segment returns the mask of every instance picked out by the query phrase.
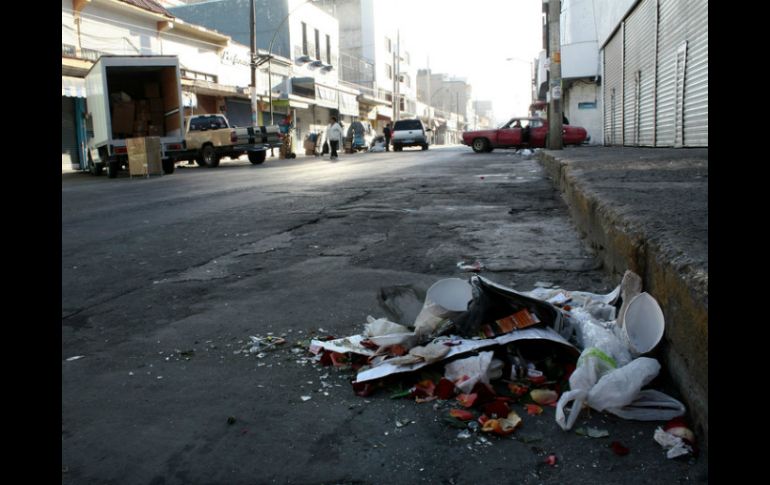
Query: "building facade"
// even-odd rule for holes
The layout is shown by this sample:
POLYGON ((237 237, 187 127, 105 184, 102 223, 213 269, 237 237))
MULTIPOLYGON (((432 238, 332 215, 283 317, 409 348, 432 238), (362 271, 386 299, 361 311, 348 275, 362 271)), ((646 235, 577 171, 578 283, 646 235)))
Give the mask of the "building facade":
MULTIPOLYGON (((234 41, 229 36, 183 21, 159 4, 150 0, 62 0, 62 170, 87 170, 85 151, 88 136, 86 96, 84 76, 100 55, 176 55, 179 59, 185 114, 225 113, 233 125, 242 126, 251 124, 250 82, 250 48, 234 41)), ((263 109, 261 120, 267 119, 268 70, 263 66, 257 74, 257 89, 263 109)), ((273 61, 273 74, 277 85, 284 85, 290 71, 290 60, 277 56, 273 61)))
POLYGON ((602 52, 605 144, 633 146, 688 147, 708 147, 708 4, 707 0, 640 0, 602 44, 602 52))
POLYGON ((360 118, 368 120, 379 130, 388 122, 401 118, 412 118, 417 116, 416 83, 417 71, 408 47, 408 42, 395 27, 376 20, 383 18, 382 9, 391 7, 385 2, 378 2, 374 0, 318 0, 316 4, 328 12, 339 21, 340 37, 340 54, 344 61, 340 72, 341 80, 347 84, 356 86, 362 92, 359 98, 360 118))
MULTIPOLYGON (((708 147, 708 0, 563 0, 560 21, 562 88, 564 112, 571 123, 585 127, 591 136, 591 143, 610 145, 665 147, 708 147)), ((547 100, 547 83, 543 78, 546 60, 542 55, 538 65, 538 100, 547 100)))
MULTIPOLYGON (((339 25, 336 19, 313 3, 303 0, 256 0, 255 30, 257 47, 261 50, 263 59, 273 55, 285 57, 291 61, 287 72, 276 72, 275 61, 269 60, 263 66, 267 66, 274 99, 264 120, 266 124, 281 123, 289 113, 293 114, 296 131, 295 144, 309 133, 324 130, 332 115, 347 124, 359 115, 357 96, 359 91, 339 84, 339 25)), ((184 19, 231 36, 235 41, 248 45, 250 41, 250 0, 214 0, 205 2, 179 6, 169 9, 172 13, 184 19)))

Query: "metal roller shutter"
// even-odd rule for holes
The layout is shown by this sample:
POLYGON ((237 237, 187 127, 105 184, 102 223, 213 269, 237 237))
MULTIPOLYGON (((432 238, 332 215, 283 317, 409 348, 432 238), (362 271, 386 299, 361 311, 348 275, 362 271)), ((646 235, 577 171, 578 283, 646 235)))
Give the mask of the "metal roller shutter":
POLYGON ((687 11, 685 2, 681 0, 659 0, 658 56, 656 106, 656 146, 674 146, 676 142, 677 86, 677 60, 678 52, 685 40, 687 11))
POLYGON ((604 137, 605 145, 623 145, 622 121, 623 95, 623 24, 621 26, 604 48, 604 70, 605 74, 604 85, 604 102, 605 124, 604 137))
POLYGON ((708 0, 688 0, 687 5, 687 54, 684 93, 684 136, 683 145, 688 146, 708 146, 708 0))
POLYGON ((252 125, 251 103, 245 101, 233 99, 226 99, 226 108, 227 110, 226 115, 231 125, 243 127, 252 125))
POLYGON ((642 0, 625 22, 624 51, 624 139, 626 145, 652 145, 652 133, 651 129, 654 125, 652 108, 655 68, 655 50, 656 0, 642 0), (642 140, 642 126, 646 127, 644 133, 644 144, 642 140))

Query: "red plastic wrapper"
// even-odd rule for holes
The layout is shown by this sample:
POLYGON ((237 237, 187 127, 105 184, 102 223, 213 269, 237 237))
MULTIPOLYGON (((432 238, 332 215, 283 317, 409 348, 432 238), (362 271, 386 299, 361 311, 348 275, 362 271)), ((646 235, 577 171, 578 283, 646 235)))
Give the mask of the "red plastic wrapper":
POLYGON ((617 441, 613 441, 610 446, 613 451, 616 455, 623 456, 628 455, 630 451, 630 449, 624 446, 619 442, 617 441))
POLYGON ((442 377, 439 381, 436 387, 435 393, 438 398, 445 400, 449 399, 453 397, 455 392, 455 386, 453 382, 447 379, 442 377))

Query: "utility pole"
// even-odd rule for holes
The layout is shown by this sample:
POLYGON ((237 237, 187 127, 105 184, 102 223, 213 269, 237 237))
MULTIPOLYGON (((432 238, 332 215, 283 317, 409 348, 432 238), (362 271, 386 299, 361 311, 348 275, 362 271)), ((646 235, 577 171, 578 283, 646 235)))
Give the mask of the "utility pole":
MULTIPOLYGON (((427 90, 428 98, 427 102, 428 108, 428 117, 429 129, 433 130, 433 121, 432 113, 433 109, 432 104, 431 81, 432 74, 430 70, 429 61, 429 55, 426 59, 427 69, 427 90)), ((433 136, 434 132, 430 131, 431 144, 435 143, 435 140, 433 136)))
POLYGON ((550 58, 549 79, 550 98, 548 120, 549 120, 548 143, 548 149, 555 150, 563 150, 562 125, 561 81, 560 44, 560 0, 549 0, 548 11, 549 49, 550 58))
POLYGON ((258 105, 256 87, 257 57, 256 41, 255 8, 255 0, 251 0, 250 5, 250 29, 251 51, 251 84, 250 88, 252 115, 252 126, 258 126, 258 105))
POLYGON ((397 30, 397 38, 395 55, 394 62, 395 76, 394 83, 395 81, 394 98, 394 121, 398 121, 400 118, 400 102, 401 98, 400 93, 400 30, 397 30))

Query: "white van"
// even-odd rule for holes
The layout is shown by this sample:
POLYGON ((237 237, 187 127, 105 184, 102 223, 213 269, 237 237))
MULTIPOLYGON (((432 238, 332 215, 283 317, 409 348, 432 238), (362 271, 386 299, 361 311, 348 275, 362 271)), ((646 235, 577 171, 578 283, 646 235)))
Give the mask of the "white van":
POLYGON ((421 120, 417 119, 397 120, 393 127, 391 138, 391 143, 395 151, 401 151, 404 146, 420 146, 423 150, 427 150, 429 146, 429 141, 427 135, 427 131, 432 131, 425 128, 421 120))

